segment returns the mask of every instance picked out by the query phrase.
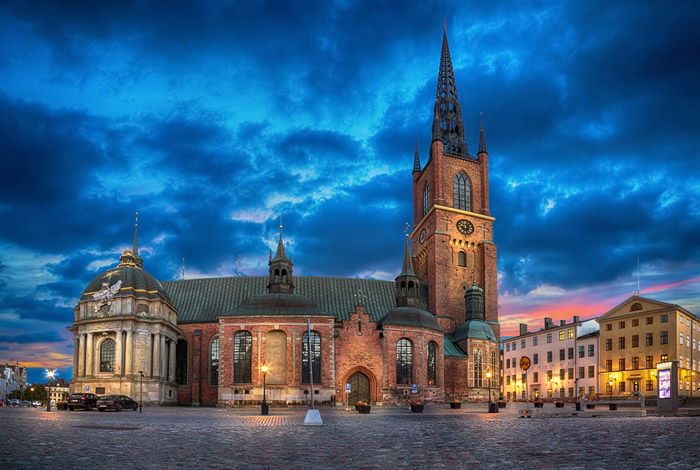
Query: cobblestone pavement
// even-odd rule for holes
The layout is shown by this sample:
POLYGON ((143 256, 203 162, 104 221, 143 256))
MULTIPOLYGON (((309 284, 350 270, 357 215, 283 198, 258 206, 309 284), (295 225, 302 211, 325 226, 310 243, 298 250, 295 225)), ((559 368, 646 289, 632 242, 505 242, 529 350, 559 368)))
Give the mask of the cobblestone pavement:
POLYGON ((374 407, 368 416, 336 409, 321 409, 324 427, 302 426, 306 409, 270 409, 271 416, 259 416, 259 409, 189 408, 145 408, 143 414, 131 411, 117 413, 46 411, 41 409, 0 407, 0 468, 86 468, 91 469, 150 468, 321 469, 350 468, 367 469, 566 468, 636 469, 643 468, 700 468, 700 417, 584 418, 522 419, 510 403, 504 413, 490 414, 484 412, 485 405, 470 405, 457 411, 440 405, 427 405, 423 414, 411 413, 406 408, 374 407))

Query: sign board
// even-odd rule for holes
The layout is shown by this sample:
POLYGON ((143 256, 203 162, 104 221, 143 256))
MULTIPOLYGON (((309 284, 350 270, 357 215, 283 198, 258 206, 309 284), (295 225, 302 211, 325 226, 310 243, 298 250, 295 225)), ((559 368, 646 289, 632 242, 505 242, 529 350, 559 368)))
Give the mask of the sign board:
POLYGON ((346 383, 345 386, 345 391, 347 392, 351 392, 351 385, 350 383, 346 383))
POLYGON ((414 393, 414 394, 418 392, 417 384, 412 384, 412 393, 414 393))
POLYGON ((662 369, 658 371, 658 380, 659 392, 658 399, 667 399, 671 398, 671 369, 662 369))
POLYGON ((90 390, 90 385, 86 385, 85 388, 86 392, 89 392, 90 390))
POLYGON ((519 363, 520 367, 523 371, 525 371, 529 369, 531 365, 531 361, 529 357, 525 356, 522 356, 519 363))

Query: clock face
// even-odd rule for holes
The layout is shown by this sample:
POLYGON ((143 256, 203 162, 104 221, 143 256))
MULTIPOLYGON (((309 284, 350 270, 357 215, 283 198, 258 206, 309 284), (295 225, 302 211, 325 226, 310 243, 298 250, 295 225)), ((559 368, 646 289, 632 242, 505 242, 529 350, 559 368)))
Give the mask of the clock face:
POLYGON ((426 238, 426 231, 424 228, 420 233, 419 237, 419 241, 422 245, 423 244, 426 238))
POLYGON ((473 233, 474 229, 474 228, 473 224, 469 221, 465 219, 460 219, 457 223, 456 225, 458 230, 463 234, 468 235, 473 233))

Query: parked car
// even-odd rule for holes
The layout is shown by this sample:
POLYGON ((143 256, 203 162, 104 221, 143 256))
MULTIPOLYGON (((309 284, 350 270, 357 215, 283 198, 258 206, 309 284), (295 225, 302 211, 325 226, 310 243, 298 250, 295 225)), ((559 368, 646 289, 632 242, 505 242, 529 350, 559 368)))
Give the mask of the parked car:
POLYGON ((33 401, 32 404, 33 407, 37 407, 41 406, 41 402, 39 401, 33 401))
POLYGON ((84 410, 89 411, 97 406, 97 401, 101 398, 94 394, 90 393, 78 393, 72 394, 68 397, 68 410, 72 411, 79 408, 86 409, 84 410))
POLYGON ((19 406, 20 404, 20 400, 16 399, 11 399, 7 401, 8 406, 19 406))
POLYGON ((117 411, 121 411, 123 409, 127 409, 138 410, 138 403, 134 400, 127 396, 123 395, 109 395, 100 398, 97 403, 97 409, 100 411, 104 411, 110 409, 117 411))

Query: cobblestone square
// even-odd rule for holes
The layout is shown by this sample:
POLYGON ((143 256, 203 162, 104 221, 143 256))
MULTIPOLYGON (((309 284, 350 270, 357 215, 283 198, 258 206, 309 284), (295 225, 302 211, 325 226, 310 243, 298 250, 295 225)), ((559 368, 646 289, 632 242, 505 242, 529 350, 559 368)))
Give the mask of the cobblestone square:
POLYGON ((441 405, 426 406, 424 413, 418 414, 399 407, 373 407, 369 416, 337 409, 320 409, 325 424, 320 427, 303 426, 305 408, 271 409, 271 416, 260 416, 258 408, 235 409, 219 408, 146 408, 143 414, 131 411, 115 413, 51 411, 28 408, 0 408, 3 442, 0 448, 0 469, 21 468, 232 468, 236 469, 299 468, 421 469, 512 468, 606 468, 627 469, 650 468, 700 468, 700 417, 580 418, 524 419, 519 417, 517 407, 510 405, 498 415, 485 413, 484 405, 469 405, 459 410, 451 410, 441 405))

